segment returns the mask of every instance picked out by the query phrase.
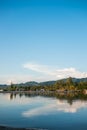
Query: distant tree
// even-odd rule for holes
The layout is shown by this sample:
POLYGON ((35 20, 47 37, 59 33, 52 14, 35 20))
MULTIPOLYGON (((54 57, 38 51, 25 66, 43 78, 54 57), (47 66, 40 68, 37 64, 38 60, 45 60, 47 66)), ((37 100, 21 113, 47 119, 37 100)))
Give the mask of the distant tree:
POLYGON ((69 86, 73 85, 73 81, 71 77, 70 77, 66 80, 66 84, 69 86))

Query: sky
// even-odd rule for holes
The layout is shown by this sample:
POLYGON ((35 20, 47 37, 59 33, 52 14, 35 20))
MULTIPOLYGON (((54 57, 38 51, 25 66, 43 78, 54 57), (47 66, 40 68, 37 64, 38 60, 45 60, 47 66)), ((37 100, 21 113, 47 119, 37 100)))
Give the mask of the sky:
POLYGON ((56 80, 68 77, 72 77, 81 78, 87 77, 87 21, 87 1, 85 0, 0 0, 0 83, 10 83, 11 81, 17 83, 31 81, 39 81, 37 82, 52 80, 56 80))

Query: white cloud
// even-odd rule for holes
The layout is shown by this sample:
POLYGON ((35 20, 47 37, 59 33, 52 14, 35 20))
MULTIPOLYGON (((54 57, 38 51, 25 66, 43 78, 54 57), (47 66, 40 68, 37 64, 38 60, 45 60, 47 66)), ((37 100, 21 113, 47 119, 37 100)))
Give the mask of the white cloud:
POLYGON ((55 67, 51 66, 43 65, 32 63, 28 63, 26 64, 25 64, 21 67, 25 69, 32 70, 32 71, 37 73, 34 74, 33 72, 32 74, 27 72, 27 75, 26 73, 11 75, 0 75, 0 84, 6 84, 4 83, 8 84, 12 82, 11 81, 14 83, 18 83, 30 81, 35 81, 39 82, 51 80, 56 80, 69 77, 83 78, 87 77, 87 72, 81 72, 74 68, 69 67, 71 68, 56 69, 58 68, 54 66, 55 67))
POLYGON ((87 72, 81 72, 79 71, 74 68, 66 68, 64 69, 56 70, 56 74, 58 78, 63 78, 72 76, 70 77, 83 78, 87 77, 87 72))
POLYGON ((24 68, 34 71, 46 74, 50 75, 54 75, 53 74, 48 68, 48 66, 42 65, 31 63, 27 63, 23 65, 24 68))
POLYGON ((70 77, 83 78, 87 77, 87 72, 81 72, 77 70, 74 68, 69 68, 59 69, 55 69, 55 66, 54 68, 50 66, 41 65, 32 63, 26 63, 28 64, 24 64, 23 67, 30 70, 35 71, 39 73, 41 73, 49 76, 48 77, 52 78, 51 79, 53 78, 53 80, 55 76, 55 79, 59 79, 66 78, 72 76, 70 77))

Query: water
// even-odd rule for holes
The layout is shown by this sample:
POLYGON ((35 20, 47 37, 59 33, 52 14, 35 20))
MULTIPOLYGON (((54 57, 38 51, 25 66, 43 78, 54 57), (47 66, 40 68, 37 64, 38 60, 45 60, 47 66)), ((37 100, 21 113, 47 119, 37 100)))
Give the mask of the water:
POLYGON ((87 130, 87 101, 81 100, 76 100, 72 102, 70 102, 66 100, 63 99, 61 100, 54 97, 47 97, 24 95, 12 95, 8 93, 9 94, 0 94, 0 125, 11 126, 15 127, 32 128, 42 128, 50 130, 87 130))

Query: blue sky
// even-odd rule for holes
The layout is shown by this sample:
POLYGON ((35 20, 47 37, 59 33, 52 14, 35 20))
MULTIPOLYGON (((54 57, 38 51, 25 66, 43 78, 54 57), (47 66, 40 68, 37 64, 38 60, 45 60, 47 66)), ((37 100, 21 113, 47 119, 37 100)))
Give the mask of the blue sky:
POLYGON ((87 67, 86 69, 87 63, 86 59, 87 57, 87 49, 86 51, 87 45, 87 4, 86 0, 0 0, 0 83, 6 83, 11 81, 16 82, 23 82, 32 80, 41 81, 50 80, 54 79, 53 80, 70 76, 77 77, 86 77, 87 75, 87 67))

